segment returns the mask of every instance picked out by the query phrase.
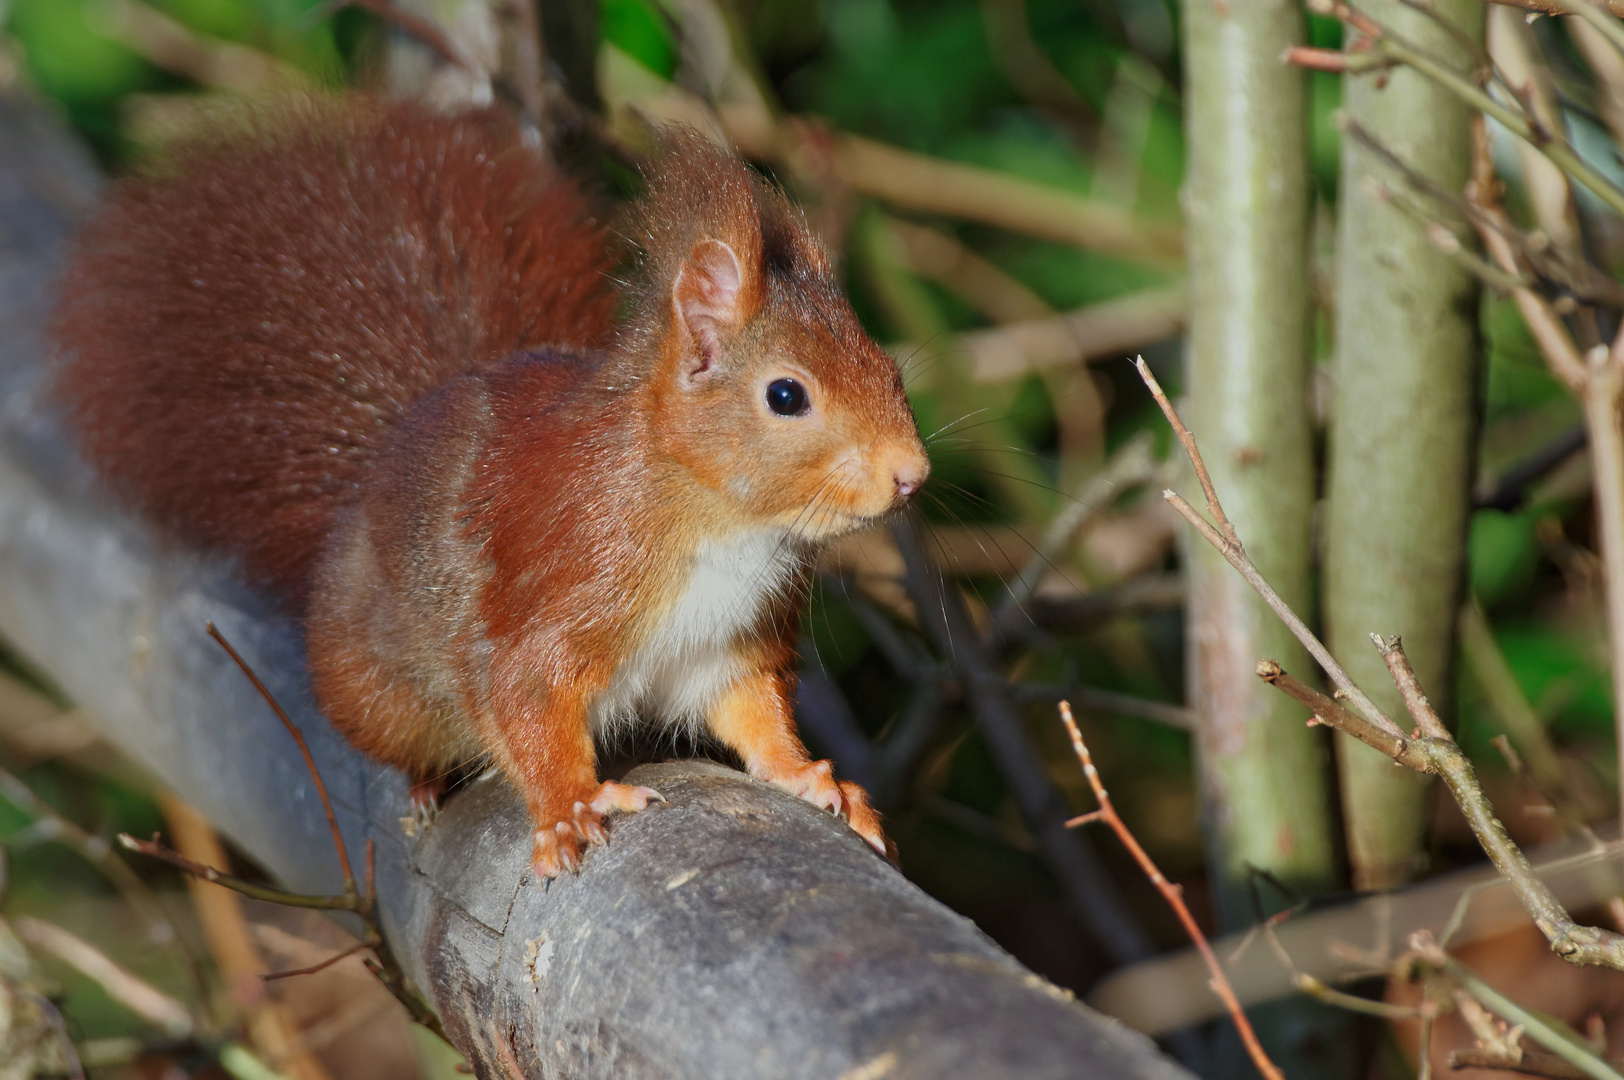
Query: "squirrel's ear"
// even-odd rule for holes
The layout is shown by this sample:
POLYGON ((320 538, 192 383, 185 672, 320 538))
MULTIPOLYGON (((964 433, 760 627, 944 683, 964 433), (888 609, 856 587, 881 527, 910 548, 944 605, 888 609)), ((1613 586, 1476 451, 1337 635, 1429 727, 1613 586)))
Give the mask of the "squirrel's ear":
POLYGON ((673 286, 673 302, 676 316, 686 328, 693 346, 692 351, 684 360, 681 376, 684 382, 691 385, 702 381, 713 371, 719 352, 719 329, 744 322, 744 277, 740 261, 732 248, 721 240, 707 239, 698 243, 681 265, 673 286))

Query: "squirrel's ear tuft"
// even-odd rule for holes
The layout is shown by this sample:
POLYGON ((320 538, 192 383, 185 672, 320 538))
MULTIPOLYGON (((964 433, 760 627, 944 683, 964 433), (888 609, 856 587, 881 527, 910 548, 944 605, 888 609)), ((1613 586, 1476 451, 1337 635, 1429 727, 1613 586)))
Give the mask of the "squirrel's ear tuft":
POLYGON ((685 382, 696 383, 707 377, 714 368, 719 348, 719 330, 740 325, 746 318, 743 269, 735 252, 728 244, 716 239, 706 239, 697 243, 682 264, 674 281, 672 295, 675 316, 687 330, 693 347, 684 364, 682 375, 685 382))

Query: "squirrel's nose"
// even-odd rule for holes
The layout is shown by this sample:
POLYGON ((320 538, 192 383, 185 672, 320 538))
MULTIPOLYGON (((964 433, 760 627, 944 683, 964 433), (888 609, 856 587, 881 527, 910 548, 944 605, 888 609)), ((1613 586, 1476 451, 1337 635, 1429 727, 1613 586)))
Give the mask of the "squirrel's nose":
POLYGON ((897 466, 893 474, 896 492, 896 497, 899 502, 912 496, 922 485, 929 471, 928 459, 921 454, 897 466))

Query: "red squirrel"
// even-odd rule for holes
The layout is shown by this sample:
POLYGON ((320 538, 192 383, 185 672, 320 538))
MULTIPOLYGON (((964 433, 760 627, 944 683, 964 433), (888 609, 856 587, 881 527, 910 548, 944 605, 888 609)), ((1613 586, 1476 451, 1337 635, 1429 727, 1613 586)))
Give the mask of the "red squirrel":
POLYGON ((535 826, 534 870, 547 878, 579 867, 584 845, 605 842, 605 814, 643 809, 656 792, 598 778, 593 738, 639 718, 708 732, 738 754, 750 772, 841 815, 881 852, 887 840, 864 792, 806 753, 792 722, 796 635, 817 547, 900 509, 930 469, 896 364, 858 326, 823 248, 779 191, 693 133, 668 132, 636 213, 637 282, 623 291, 611 282, 616 250, 591 201, 496 109, 444 117, 417 105, 362 99, 304 107, 295 118, 176 148, 158 172, 117 182, 76 243, 53 322, 60 394, 87 457, 116 489, 171 535, 236 556, 246 577, 302 614, 315 692, 325 713, 355 747, 402 770, 425 792, 450 768, 488 754, 525 798, 535 826))

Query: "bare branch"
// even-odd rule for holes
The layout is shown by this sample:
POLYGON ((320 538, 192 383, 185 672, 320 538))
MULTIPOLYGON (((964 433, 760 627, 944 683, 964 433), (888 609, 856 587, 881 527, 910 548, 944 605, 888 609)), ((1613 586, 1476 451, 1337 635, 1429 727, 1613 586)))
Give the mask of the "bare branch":
POLYGON ((1136 356, 1132 362, 1170 424, 1189 458, 1205 496, 1208 509, 1227 541, 1238 549, 1241 545, 1233 525, 1224 513, 1216 495, 1211 478, 1192 435, 1176 412, 1142 356, 1136 356))
POLYGON ((309 771, 329 826, 345 883, 345 894, 353 899, 359 896, 345 843, 337 822, 327 790, 302 733, 250 666, 211 621, 206 628, 208 633, 226 652, 253 685, 255 689, 272 709, 297 745, 309 771))
POLYGON ((325 896, 301 894, 248 882, 235 876, 193 861, 164 845, 155 838, 145 842, 126 833, 120 833, 117 840, 127 849, 168 863, 195 877, 221 886, 248 897, 286 906, 324 910, 356 911, 357 897, 350 895, 325 896))
MULTIPOLYGON (((1624 971, 1624 936, 1594 927, 1579 927, 1536 873, 1495 816, 1469 762, 1435 716, 1423 726, 1442 733, 1407 741, 1389 718, 1379 712, 1328 653, 1326 649, 1255 568, 1239 543, 1230 541, 1175 492, 1167 491, 1164 496, 1245 578, 1309 650, 1348 699, 1366 713, 1366 718, 1399 741, 1386 745, 1361 736, 1362 724, 1343 729, 1392 757, 1421 771, 1439 775, 1446 783, 1485 852, 1516 893, 1520 902, 1558 954, 1577 964, 1600 964, 1624 971), (1424 756, 1424 762, 1412 760, 1406 746, 1424 756)), ((1163 394, 1157 398, 1194 460, 1199 460, 1199 452, 1163 394)), ((1335 709, 1315 700, 1316 715, 1334 726, 1345 719, 1335 709)), ((1154 381, 1141 361, 1140 370, 1147 383, 1154 381)), ((1395 651, 1391 643, 1384 643, 1388 652, 1395 651)), ((1214 514, 1224 521, 1220 507, 1214 514)), ((1260 669, 1261 677, 1274 674, 1260 669)), ((1208 496, 1216 506, 1216 493, 1208 496)), ((1624 487, 1623 467, 1619 484, 1624 487)), ((1298 683, 1293 689, 1307 690, 1298 683)))
POLYGON ((1067 826, 1075 826, 1099 819, 1109 825, 1149 879, 1173 909, 1186 932, 1206 962, 1211 978, 1212 989, 1223 1001, 1255 1065, 1267 1080, 1285 1080, 1284 1075, 1267 1055, 1241 1007, 1218 959, 1183 900, 1181 887, 1168 881, 1117 813, 1092 761, 1090 753, 1074 720, 1068 703, 1059 702, 1059 713, 1083 772, 1098 802, 1098 810, 1072 819, 1067 826))
POLYGON ((265 973, 261 977, 262 981, 268 982, 296 976, 315 974, 353 955, 372 948, 372 941, 361 941, 306 967, 265 973))
POLYGON ((1425 963, 1454 980, 1461 990, 1511 1023, 1520 1027, 1529 1036, 1594 1080, 1624 1080, 1624 1076, 1540 1014, 1524 1008, 1491 987, 1468 968, 1448 955, 1422 932, 1413 938, 1417 952, 1425 963))
POLYGON ((1421 734, 1433 739, 1450 739, 1450 734, 1425 694, 1402 646, 1401 638, 1397 635, 1385 639, 1373 633, 1370 638, 1383 659, 1411 714, 1418 724, 1421 734))
POLYGON ((1412 741, 1400 735, 1388 732, 1319 691, 1286 672, 1275 660, 1259 661, 1256 670, 1258 677, 1312 710, 1314 720, 1348 734, 1390 757, 1419 771, 1430 772, 1431 762, 1417 749, 1412 741))
POLYGON ((1523 112, 1498 102, 1470 77, 1406 42, 1366 16, 1359 15, 1342 3, 1329 5, 1336 16, 1366 34, 1373 42, 1372 51, 1368 55, 1372 59, 1359 61, 1365 71, 1393 62, 1404 64, 1430 79, 1478 111, 1495 119, 1593 192, 1616 212, 1624 216, 1624 192, 1584 160, 1559 132, 1551 131, 1523 112))
POLYGON ((1169 490, 1162 497, 1206 538, 1258 593, 1305 647, 1338 688, 1375 726, 1392 737, 1403 738, 1402 730, 1377 707, 1353 681, 1324 645, 1262 576, 1241 548, 1227 544, 1216 530, 1178 494, 1169 490))

